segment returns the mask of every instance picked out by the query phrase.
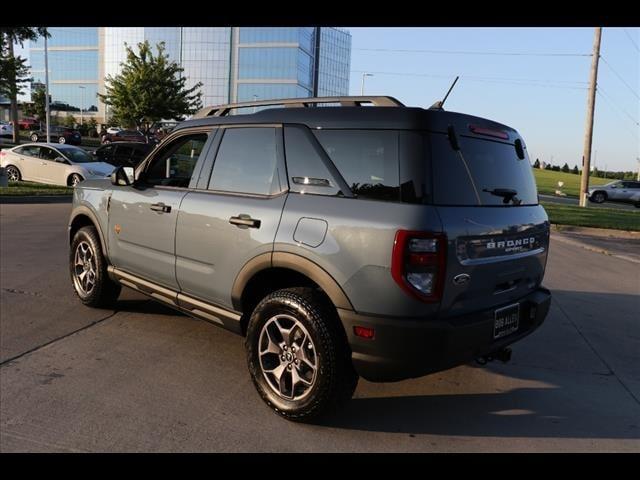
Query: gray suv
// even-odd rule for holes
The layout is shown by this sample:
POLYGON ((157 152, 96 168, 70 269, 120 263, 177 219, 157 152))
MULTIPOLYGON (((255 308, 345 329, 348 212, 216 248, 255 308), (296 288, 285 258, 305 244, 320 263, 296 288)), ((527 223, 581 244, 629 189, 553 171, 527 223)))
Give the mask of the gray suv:
POLYGON ((249 372, 260 396, 276 412, 289 420, 308 421, 352 398, 359 376, 371 381, 396 381, 447 369, 476 359, 508 359, 508 346, 540 327, 550 307, 550 292, 541 286, 549 247, 549 220, 538 198, 525 144, 515 129, 481 118, 433 109, 411 108, 390 97, 326 97, 257 102, 206 108, 171 132, 133 172, 120 167, 106 180, 87 180, 75 188, 69 228, 71 277, 75 292, 84 304, 100 308, 115 303, 123 284, 187 314, 203 319, 244 336, 249 372))

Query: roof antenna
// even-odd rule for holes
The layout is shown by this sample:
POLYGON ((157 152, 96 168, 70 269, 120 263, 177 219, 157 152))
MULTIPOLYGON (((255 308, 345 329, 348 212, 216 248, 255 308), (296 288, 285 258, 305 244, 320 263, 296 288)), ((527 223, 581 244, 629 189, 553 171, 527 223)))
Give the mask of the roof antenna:
POLYGON ((460 76, 456 76, 456 77, 448 91, 442 101, 436 101, 429 109, 439 110, 443 110, 443 106, 450 93, 454 87, 460 76))

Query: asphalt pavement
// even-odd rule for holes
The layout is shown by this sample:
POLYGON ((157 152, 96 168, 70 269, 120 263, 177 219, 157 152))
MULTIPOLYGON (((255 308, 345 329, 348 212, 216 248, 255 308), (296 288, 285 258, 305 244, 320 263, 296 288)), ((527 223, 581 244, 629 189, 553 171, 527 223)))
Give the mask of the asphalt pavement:
POLYGON ((125 288, 115 311, 85 308, 73 296, 67 269, 66 227, 70 204, 27 205, 2 205, 0 212, 0 451, 111 452, 131 451, 296 452, 434 452, 519 451, 564 452, 640 451, 640 270, 636 263, 556 240, 553 233, 545 284, 553 293, 551 312, 542 328, 513 347, 513 359, 509 364, 467 365, 417 379, 377 385, 361 380, 351 403, 335 417, 318 425, 295 424, 280 419, 263 404, 253 387, 246 368, 242 339, 209 323, 184 316, 125 288))

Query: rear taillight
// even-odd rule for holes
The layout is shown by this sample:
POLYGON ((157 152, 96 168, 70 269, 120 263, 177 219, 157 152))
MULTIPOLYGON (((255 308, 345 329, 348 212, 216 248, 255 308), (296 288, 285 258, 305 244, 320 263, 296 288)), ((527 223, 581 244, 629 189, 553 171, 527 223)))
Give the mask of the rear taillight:
POLYGON ((422 301, 429 302, 436 302, 441 299, 445 272, 446 238, 443 234, 415 231, 399 230, 396 234, 392 255, 391 270, 394 281, 406 292, 422 301))

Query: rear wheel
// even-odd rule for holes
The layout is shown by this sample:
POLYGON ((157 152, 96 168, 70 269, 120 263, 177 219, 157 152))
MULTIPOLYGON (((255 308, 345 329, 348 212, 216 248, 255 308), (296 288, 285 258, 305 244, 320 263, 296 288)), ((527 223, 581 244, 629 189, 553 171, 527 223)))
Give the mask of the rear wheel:
POLYGON ((84 305, 95 307, 107 307, 112 305, 117 299, 121 289, 120 285, 112 281, 107 274, 107 263, 101 250, 101 246, 97 231, 94 226, 87 226, 78 230, 74 236, 70 249, 69 264, 73 287, 76 294, 84 305))
POLYGON ((334 308, 323 295, 311 288, 293 288, 274 292, 262 300, 253 312, 249 323, 246 340, 247 358, 250 373, 255 386, 263 400, 278 414, 290 420, 299 421, 310 421, 339 407, 350 399, 357 385, 358 377, 352 365, 349 346, 334 308))
POLYGON ((38 142, 38 138, 39 139, 37 134, 32 134, 30 138, 32 142, 38 142))
POLYGON ((16 182, 21 180, 21 174, 17 167, 16 167, 12 165, 8 165, 5 170, 8 180, 9 181, 16 182))
POLYGON ((58 139, 58 143, 61 144, 65 144, 66 142, 66 138, 64 136, 60 136, 58 139))

